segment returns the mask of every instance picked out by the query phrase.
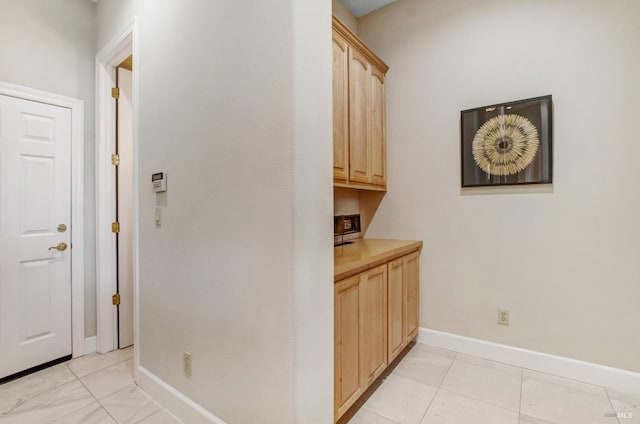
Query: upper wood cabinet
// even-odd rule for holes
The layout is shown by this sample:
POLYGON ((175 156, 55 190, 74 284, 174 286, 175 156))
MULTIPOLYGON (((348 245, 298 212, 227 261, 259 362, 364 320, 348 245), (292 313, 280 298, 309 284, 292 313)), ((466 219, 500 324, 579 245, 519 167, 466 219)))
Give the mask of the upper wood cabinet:
POLYGON ((349 146, 348 147, 349 127, 349 112, 348 108, 349 86, 348 64, 349 58, 348 46, 346 40, 334 31, 332 40, 333 42, 333 137, 334 159, 333 165, 334 173, 334 180, 346 181, 348 176, 349 146))
POLYGON ((334 158, 334 186, 385 191, 387 182, 386 171, 386 114, 385 75, 389 67, 381 60, 354 34, 340 21, 334 15, 333 20, 333 94, 334 158))

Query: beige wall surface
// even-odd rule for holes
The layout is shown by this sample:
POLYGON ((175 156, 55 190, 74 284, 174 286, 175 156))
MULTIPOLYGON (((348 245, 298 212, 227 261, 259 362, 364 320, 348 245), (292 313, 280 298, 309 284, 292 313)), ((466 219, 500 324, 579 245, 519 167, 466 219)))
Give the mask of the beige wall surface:
POLYGON ((99 51, 112 40, 115 35, 120 33, 125 27, 129 25, 139 7, 140 0, 111 0, 107 1, 99 2, 99 6, 96 13, 96 32, 95 36, 96 42, 96 50, 99 51))
POLYGON ((139 50, 135 64, 139 73, 139 248, 140 350, 141 365, 227 423, 328 423, 332 416, 333 358, 331 214, 331 83, 330 4, 303 0, 255 0, 240 2, 201 0, 166 0, 151 2, 112 0, 99 2, 97 11, 98 49, 120 31, 135 14, 139 23, 139 50), (159 171, 168 172, 168 192, 157 199, 151 190, 150 174, 159 171), (192 352, 192 377, 183 375, 182 351, 192 352), (162 227, 153 225, 156 202, 162 203, 162 227))
POLYGON ((353 189, 339 188, 335 187, 334 190, 334 215, 345 215, 356 214, 360 213, 360 203, 358 193, 358 191, 353 189))
POLYGON ((346 25, 350 30, 356 34, 358 33, 358 21, 348 9, 342 4, 340 0, 332 0, 332 13, 346 25))
POLYGON ((421 263, 421 326, 443 331, 640 372, 640 201, 637 159, 640 155, 640 132, 636 129, 640 88, 640 2, 633 0, 596 1, 478 0, 441 1, 403 0, 358 20, 359 35, 391 66, 387 78, 388 152, 388 191, 366 236, 425 240, 421 263), (459 114, 461 110, 552 93, 554 102, 554 185, 460 190, 459 114), (497 325, 497 307, 511 310, 511 324, 507 327, 497 325))
POLYGON ((84 211, 85 237, 85 337, 96 335, 95 241, 95 191, 94 172, 95 166, 94 87, 94 37, 95 5, 87 0, 0 0, 0 81, 16 84, 61 95, 84 100, 84 185, 85 207, 84 211))

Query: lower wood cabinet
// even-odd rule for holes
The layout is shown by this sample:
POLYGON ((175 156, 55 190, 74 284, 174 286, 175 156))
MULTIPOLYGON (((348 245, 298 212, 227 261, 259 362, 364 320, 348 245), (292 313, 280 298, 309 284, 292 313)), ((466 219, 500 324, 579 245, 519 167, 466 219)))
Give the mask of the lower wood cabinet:
POLYGON ((335 422, 363 393, 363 379, 360 365, 361 345, 363 344, 361 324, 362 316, 360 308, 361 296, 361 285, 362 275, 358 274, 335 284, 334 289, 334 418, 335 422))
POLYGON ((404 257, 393 261, 388 264, 388 353, 389 361, 393 361, 406 345, 404 330, 405 325, 403 317, 404 305, 404 257))
POLYGON ((404 257, 403 262, 404 271, 403 278, 404 306, 403 310, 404 332, 403 332, 405 340, 407 343, 416 338, 419 328, 419 256, 417 251, 404 257))
POLYGON ((335 380, 334 399, 334 421, 338 420, 356 401, 417 334, 418 330, 418 273, 419 253, 416 251, 338 282, 334 286, 334 376, 335 380))
POLYGON ((419 259, 418 252, 410 254, 392 261, 388 265, 388 361, 392 362, 411 340, 417 336, 418 328, 419 279, 418 274, 419 259))
POLYGON ((388 366, 387 356, 387 264, 366 271, 362 274, 361 285, 360 311, 362 315, 360 324, 362 345, 360 358, 364 387, 368 387, 384 370, 388 366))

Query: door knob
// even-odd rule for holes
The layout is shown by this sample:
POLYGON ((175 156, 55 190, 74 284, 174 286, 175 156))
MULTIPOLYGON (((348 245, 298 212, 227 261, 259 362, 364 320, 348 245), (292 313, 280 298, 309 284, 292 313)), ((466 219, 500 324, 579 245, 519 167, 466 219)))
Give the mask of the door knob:
POLYGON ((53 246, 48 248, 48 250, 52 250, 65 251, 67 248, 68 247, 66 243, 64 242, 62 242, 55 246, 53 246))
POLYGON ((67 230, 67 226, 65 224, 61 224, 57 226, 57 231, 60 232, 65 232, 67 230))

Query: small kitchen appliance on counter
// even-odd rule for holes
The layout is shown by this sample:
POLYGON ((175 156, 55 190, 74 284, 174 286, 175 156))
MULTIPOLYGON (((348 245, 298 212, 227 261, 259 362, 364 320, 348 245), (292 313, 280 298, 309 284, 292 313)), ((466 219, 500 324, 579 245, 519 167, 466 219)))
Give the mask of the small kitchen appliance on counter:
POLYGON ((353 215, 342 215, 334 216, 334 246, 339 246, 352 243, 349 241, 345 241, 344 236, 347 235, 355 235, 361 232, 360 214, 355 214, 353 215))

